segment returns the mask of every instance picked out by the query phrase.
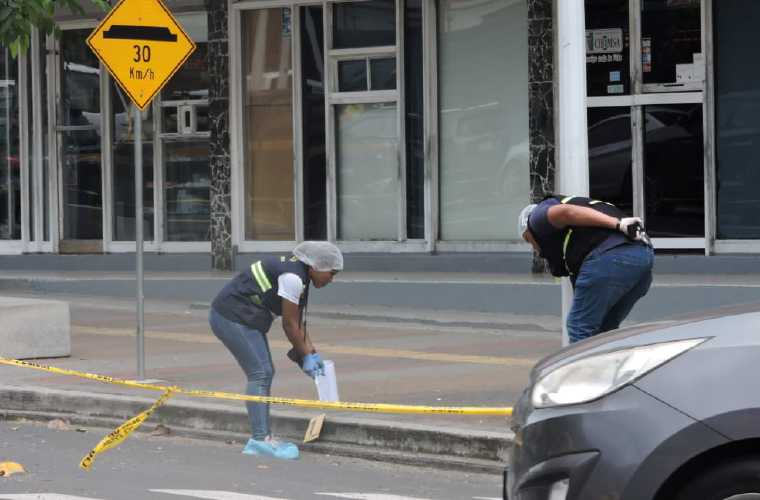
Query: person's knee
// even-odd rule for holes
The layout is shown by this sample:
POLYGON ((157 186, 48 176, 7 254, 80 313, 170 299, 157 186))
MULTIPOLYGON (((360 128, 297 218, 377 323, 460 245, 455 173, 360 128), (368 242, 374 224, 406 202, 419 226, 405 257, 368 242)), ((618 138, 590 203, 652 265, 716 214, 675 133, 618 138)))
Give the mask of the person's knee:
POLYGON ((569 315, 567 322, 567 326, 568 336, 570 343, 576 342, 592 336, 599 333, 601 325, 595 324, 591 322, 569 315))
POLYGON ((274 366, 268 363, 266 364, 260 365, 250 370, 246 374, 249 382, 256 382, 266 384, 270 384, 274 376, 275 372, 274 366))

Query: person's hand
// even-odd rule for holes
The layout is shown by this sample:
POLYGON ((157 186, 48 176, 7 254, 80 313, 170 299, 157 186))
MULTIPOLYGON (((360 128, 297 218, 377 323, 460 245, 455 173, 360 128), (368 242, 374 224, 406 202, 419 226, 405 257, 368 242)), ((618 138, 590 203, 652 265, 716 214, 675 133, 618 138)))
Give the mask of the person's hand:
POLYGON ((642 218, 637 217, 628 217, 619 219, 616 228, 630 239, 636 241, 641 241, 644 231, 642 218))
POLYGON ((324 364, 319 354, 315 352, 307 355, 303 358, 302 365, 302 369, 306 374, 312 378, 314 378, 318 375, 324 375, 324 364))
POLYGON ((301 368, 303 364, 303 359, 300 357, 295 348, 291 348, 287 353, 287 357, 301 368))

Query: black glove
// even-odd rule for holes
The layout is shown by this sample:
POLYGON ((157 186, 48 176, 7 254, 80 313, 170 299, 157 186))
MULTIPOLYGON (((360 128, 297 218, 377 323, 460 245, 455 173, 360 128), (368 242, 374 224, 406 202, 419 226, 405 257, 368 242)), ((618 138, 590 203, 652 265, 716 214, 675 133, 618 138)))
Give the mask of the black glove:
POLYGON ((303 367, 303 357, 298 354, 295 348, 291 348, 287 353, 287 357, 301 368, 303 367))

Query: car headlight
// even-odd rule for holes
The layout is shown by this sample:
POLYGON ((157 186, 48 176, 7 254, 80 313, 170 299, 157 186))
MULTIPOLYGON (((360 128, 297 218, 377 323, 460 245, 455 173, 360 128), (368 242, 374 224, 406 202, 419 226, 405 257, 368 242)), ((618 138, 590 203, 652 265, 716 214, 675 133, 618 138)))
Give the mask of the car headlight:
POLYGON ((532 393, 532 403, 535 408, 545 408, 555 406, 585 403, 602 397, 628 384, 673 358, 707 340, 706 338, 666 342, 625 349, 587 357, 567 364, 543 376, 534 386, 532 393))

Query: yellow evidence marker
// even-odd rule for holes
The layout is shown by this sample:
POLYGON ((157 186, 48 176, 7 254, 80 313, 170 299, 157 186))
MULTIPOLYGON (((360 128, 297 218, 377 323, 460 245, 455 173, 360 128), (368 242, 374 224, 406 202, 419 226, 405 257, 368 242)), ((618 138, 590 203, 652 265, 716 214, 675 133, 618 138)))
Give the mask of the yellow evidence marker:
POLYGON ((18 463, 12 462, 0 462, 0 477, 6 477, 14 474, 21 473, 25 473, 26 471, 22 465, 18 463))

